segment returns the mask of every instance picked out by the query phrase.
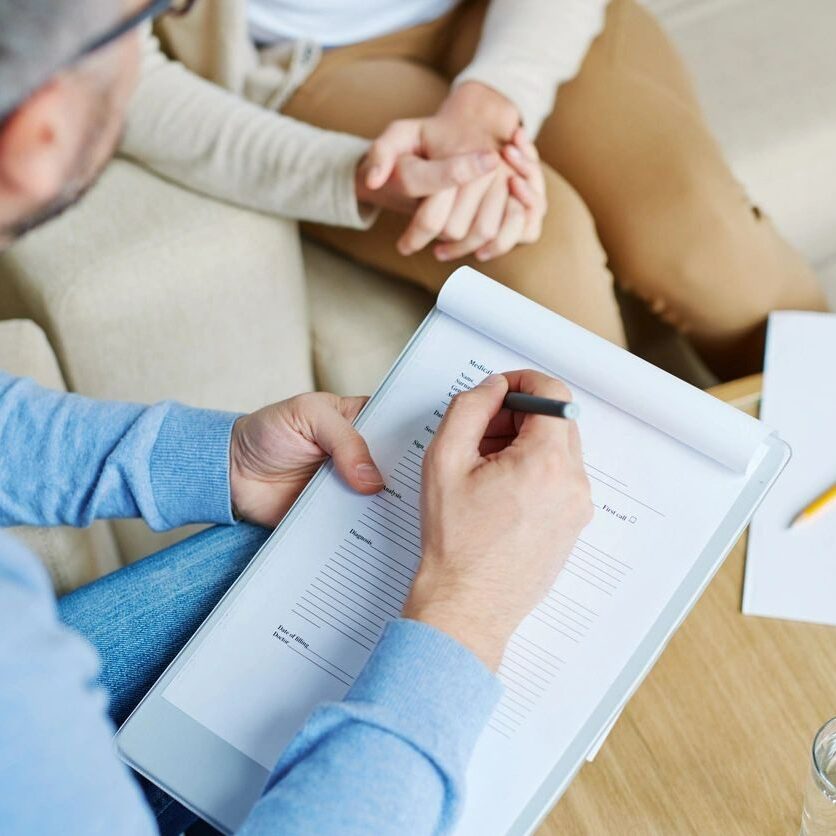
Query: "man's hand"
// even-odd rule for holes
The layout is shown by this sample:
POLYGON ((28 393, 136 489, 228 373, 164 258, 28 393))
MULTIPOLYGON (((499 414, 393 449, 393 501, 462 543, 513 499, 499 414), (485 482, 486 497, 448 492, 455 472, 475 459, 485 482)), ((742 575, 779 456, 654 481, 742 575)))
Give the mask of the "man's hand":
POLYGON ((424 459, 422 506, 423 558, 404 611, 405 617, 426 622, 444 631, 475 652, 489 667, 497 668, 511 634, 552 586, 581 530, 593 516, 588 482, 582 463, 580 439, 575 423, 551 417, 513 414, 501 408, 508 389, 566 401, 571 396, 564 384, 535 371, 519 371, 490 377, 469 392, 455 396, 424 459))
POLYGON ((254 523, 271 527, 277 525, 318 468, 329 455, 333 458, 337 471, 349 486, 361 493, 374 494, 383 488, 383 480, 371 457, 367 444, 351 424, 367 400, 362 397, 341 397, 325 393, 313 393, 298 396, 262 409, 237 421, 233 428, 230 450, 230 477, 233 508, 242 518, 254 523))

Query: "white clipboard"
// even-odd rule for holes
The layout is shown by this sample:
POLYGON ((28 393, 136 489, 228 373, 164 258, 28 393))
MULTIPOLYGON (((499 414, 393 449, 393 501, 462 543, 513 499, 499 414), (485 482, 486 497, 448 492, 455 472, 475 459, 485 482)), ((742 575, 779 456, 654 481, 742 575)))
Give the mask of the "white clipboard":
MULTIPOLYGON (((223 832, 232 832, 241 824, 268 780, 270 770, 166 699, 163 695, 218 625, 230 614, 252 579, 265 569, 309 509, 315 509, 317 493, 336 477, 330 463, 320 470, 254 559, 121 728, 115 741, 119 753, 127 763, 223 832)), ((757 465, 751 467, 734 504, 726 510, 720 523, 624 664, 567 745, 554 754, 553 764, 541 780, 526 789, 527 798, 505 831, 515 834, 530 833, 558 799, 587 758, 594 755, 603 738, 742 533, 751 516, 791 455, 786 444, 774 435, 764 434, 757 465)), ((356 421, 361 431, 397 381, 412 356, 430 335, 444 313, 434 308, 356 421)), ((469 272, 461 278, 470 284, 466 287, 453 276, 453 288, 477 288, 497 303, 518 304, 536 320, 533 303, 514 301, 515 294, 469 272)), ((566 328, 574 344, 598 339, 567 323, 566 328)), ((685 392, 694 409, 701 409, 707 394, 685 392)), ((676 432, 689 433, 687 421, 679 420, 676 432)), ((555 315, 545 311, 536 315, 550 324, 555 315)), ((641 375, 665 374, 642 367, 641 375)), ((632 358, 623 360, 626 364, 642 363, 632 358)), ((679 381, 665 385, 686 386, 679 381)))

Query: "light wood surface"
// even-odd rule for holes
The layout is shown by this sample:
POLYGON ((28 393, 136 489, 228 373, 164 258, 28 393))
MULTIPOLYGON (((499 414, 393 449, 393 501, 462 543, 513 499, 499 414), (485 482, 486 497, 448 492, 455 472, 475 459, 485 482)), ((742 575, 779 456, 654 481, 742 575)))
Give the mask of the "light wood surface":
MULTIPOLYGON (((538 836, 677 834, 769 836, 798 833, 803 792, 813 735, 826 719, 836 714, 836 628, 743 616, 740 611, 745 548, 744 535, 625 710, 594 762, 586 764, 539 830, 538 836)), ((754 414, 757 407, 761 379, 755 377, 714 388, 713 393, 754 414)))

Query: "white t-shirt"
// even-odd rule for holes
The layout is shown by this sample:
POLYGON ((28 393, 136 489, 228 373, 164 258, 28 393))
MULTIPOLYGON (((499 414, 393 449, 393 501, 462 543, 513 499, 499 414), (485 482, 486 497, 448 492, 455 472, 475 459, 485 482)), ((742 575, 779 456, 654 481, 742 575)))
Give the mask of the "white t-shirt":
POLYGON ((247 0, 250 35, 257 44, 271 44, 285 40, 307 39, 326 47, 334 47, 361 42, 436 19, 458 5, 459 0, 247 0))

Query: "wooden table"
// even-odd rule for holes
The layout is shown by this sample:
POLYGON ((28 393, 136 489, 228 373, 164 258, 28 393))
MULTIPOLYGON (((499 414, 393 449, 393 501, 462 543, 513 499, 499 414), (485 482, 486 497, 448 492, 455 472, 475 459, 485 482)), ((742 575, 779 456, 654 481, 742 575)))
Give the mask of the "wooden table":
MULTIPOLYGON (((836 715, 836 628, 743 616, 740 611, 745 549, 744 535, 625 710, 594 762, 586 764, 538 832, 539 836, 673 834, 772 836, 798 833, 803 791, 813 734, 827 718, 836 715)), ((757 409, 760 379, 755 377, 717 387, 712 393, 752 413, 757 409)))

